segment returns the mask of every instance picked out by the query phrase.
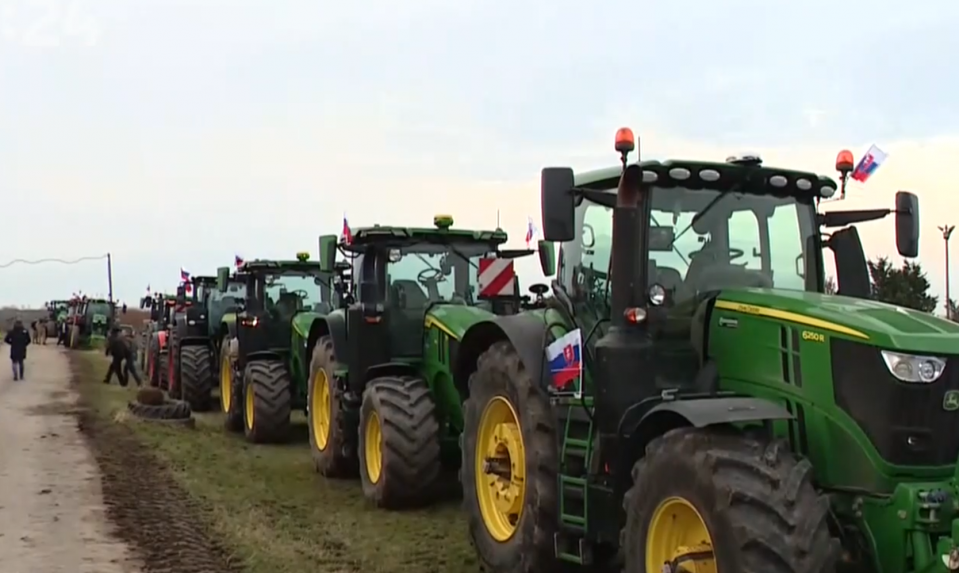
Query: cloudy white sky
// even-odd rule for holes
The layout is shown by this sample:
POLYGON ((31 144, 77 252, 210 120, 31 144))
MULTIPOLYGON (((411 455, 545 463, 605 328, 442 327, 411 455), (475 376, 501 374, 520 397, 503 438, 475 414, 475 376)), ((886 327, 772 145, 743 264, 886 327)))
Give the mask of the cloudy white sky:
MULTIPOLYGON (((838 148, 850 147, 858 156, 874 141, 891 155, 870 183, 853 189, 845 207, 890 206, 897 188, 920 194, 924 235, 920 254, 937 294, 944 289, 943 245, 935 226, 959 218, 953 173, 959 153, 959 93, 953 56, 959 52, 959 3, 937 0, 908 3, 881 0, 783 2, 680 0, 641 4, 624 0, 593 3, 568 0, 427 0, 343 2, 239 0, 0 0, 0 226, 0 263, 14 258, 77 257, 113 252, 115 292, 132 301, 149 285, 172 288, 181 268, 209 274, 238 254, 247 257, 287 256, 315 246, 318 233, 339 231, 344 210, 354 226, 386 221, 429 224, 433 212, 451 212, 460 225, 494 226, 497 208, 516 245, 521 245, 528 214, 538 218, 538 172, 543 165, 566 164, 585 169, 612 163, 611 136, 619 125, 631 125, 643 139, 646 156, 717 157, 744 150, 759 151, 770 162, 830 172, 838 148)), ((106 292, 104 263, 0 268, 0 303, 38 303, 76 290, 106 292)), ((891 220, 861 227, 869 255, 894 254, 891 220)))

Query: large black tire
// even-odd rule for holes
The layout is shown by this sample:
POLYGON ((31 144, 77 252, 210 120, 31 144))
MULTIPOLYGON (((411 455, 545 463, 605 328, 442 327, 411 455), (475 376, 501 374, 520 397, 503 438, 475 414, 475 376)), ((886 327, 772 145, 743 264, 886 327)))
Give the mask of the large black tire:
POLYGON ((168 349, 160 349, 157 354, 157 368, 156 368, 158 379, 159 388, 164 391, 168 391, 168 349))
POLYGON ((180 358, 181 383, 183 399, 188 402, 193 410, 199 412, 205 412, 209 410, 211 405, 211 396, 213 384, 212 363, 212 358, 209 348, 203 345, 181 347, 180 358))
POLYGON ((430 388, 423 379, 414 377, 394 377, 389 376, 372 379, 364 392, 360 418, 358 448, 361 482, 364 495, 378 507, 389 509, 401 509, 426 505, 437 497, 434 490, 441 470, 439 427, 430 388), (379 457, 373 463, 379 475, 370 475, 369 457, 376 454, 367 447, 370 438, 379 440, 379 457), (376 435, 367 434, 371 423, 376 425, 376 435))
POLYGON ((231 339, 226 336, 222 342, 220 351, 221 363, 220 370, 221 384, 221 411, 225 414, 224 423, 225 429, 230 432, 242 432, 244 428, 243 397, 243 383, 241 378, 237 375, 229 348, 231 339), (229 397, 229 405, 227 406, 222 394, 224 385, 229 397))
POLYGON ((182 390, 179 373, 180 373, 180 351, 178 339, 176 335, 175 330, 171 329, 168 339, 168 345, 167 349, 168 355, 167 377, 168 375, 167 391, 170 398, 176 400, 183 400, 182 390))
POLYGON ((334 355, 333 342, 331 336, 323 336, 317 341, 312 354, 308 392, 308 419, 311 453, 316 471, 329 478, 347 478, 354 477, 358 470, 358 461, 356 449, 356 428, 347 427, 343 406, 335 386, 335 373, 339 366, 334 355), (316 413, 314 404, 327 409, 329 423, 328 432, 321 432, 316 424, 316 413), (318 393, 318 381, 328 385, 329 400, 322 404, 322 393, 318 393), (321 443, 318 433, 325 433, 325 443, 321 443))
POLYGON ((470 537, 482 567, 489 573, 534 573, 557 570, 553 543, 558 521, 558 507, 557 476, 559 472, 559 460, 557 432, 547 393, 530 376, 512 345, 507 341, 496 342, 479 357, 476 370, 469 379, 470 394, 464 405, 464 432, 462 438, 461 481, 470 537), (486 487, 483 479, 477 484, 476 452, 478 447, 486 448, 478 442, 481 421, 488 405, 505 399, 517 417, 525 455, 525 460, 510 460, 525 465, 525 489, 521 514, 510 537, 504 540, 495 539, 486 524, 480 507, 478 487, 486 487))
POLYGON ((632 471, 633 485, 624 498, 626 524, 621 536, 621 546, 625 551, 625 573, 646 573, 646 540, 652 518, 665 500, 678 498, 692 505, 701 517, 710 534, 716 570, 746 573, 834 573, 841 549, 839 541, 831 536, 828 525, 830 504, 827 497, 818 493, 812 485, 813 468, 809 460, 798 460, 783 441, 763 442, 732 431, 683 428, 671 431, 649 443, 645 456, 636 463, 632 471))
POLYGON ((179 420, 191 418, 192 413, 189 404, 183 401, 167 401, 159 405, 149 405, 133 401, 128 403, 128 408, 131 413, 140 418, 160 420, 179 420))
POLYGON ((158 341, 155 337, 151 336, 148 343, 148 356, 144 371, 149 379, 149 385, 155 388, 159 388, 159 380, 160 382, 158 365, 159 357, 159 345, 158 341))
POLYGON ((280 360, 253 360, 247 364, 244 374, 244 431, 247 440, 252 443, 281 443, 287 441, 290 436, 291 397, 291 384, 286 365, 280 360), (252 409, 246 404, 252 399, 252 409))

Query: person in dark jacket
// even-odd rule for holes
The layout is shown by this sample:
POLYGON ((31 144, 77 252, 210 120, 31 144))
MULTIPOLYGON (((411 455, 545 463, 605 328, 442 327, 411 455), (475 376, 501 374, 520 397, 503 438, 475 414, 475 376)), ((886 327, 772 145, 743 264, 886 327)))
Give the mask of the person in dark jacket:
POLYGON ((108 385, 115 373, 121 386, 125 386, 129 383, 123 368, 123 361, 129 357, 130 352, 127 344, 118 327, 113 327, 108 338, 105 352, 107 356, 111 357, 111 363, 103 383, 108 385))
POLYGON ((6 334, 4 340, 10 347, 10 356, 12 364, 13 374, 13 380, 24 380, 24 363, 26 356, 26 350, 31 341, 31 335, 23 325, 22 321, 17 319, 14 324, 13 328, 6 334))

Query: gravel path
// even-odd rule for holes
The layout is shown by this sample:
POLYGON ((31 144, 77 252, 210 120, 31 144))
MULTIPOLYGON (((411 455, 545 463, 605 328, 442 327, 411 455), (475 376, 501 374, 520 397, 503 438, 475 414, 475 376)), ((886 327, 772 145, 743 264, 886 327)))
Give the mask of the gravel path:
POLYGON ((13 381, 8 356, 9 348, 4 345, 0 349, 0 571, 24 573, 136 573, 142 570, 124 544, 112 535, 112 527, 107 520, 97 465, 77 427, 75 413, 77 394, 70 386, 71 375, 64 350, 51 346, 29 346, 25 381, 13 381))

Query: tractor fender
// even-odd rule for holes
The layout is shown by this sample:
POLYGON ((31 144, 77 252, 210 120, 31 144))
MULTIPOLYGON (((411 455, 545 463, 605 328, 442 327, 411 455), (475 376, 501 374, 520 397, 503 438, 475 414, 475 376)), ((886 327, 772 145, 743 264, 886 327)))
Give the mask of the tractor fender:
MULTIPOLYGON (((660 403, 645 413, 634 428, 639 430, 663 416, 681 416, 690 425, 698 428, 724 423, 794 419, 793 415, 782 406, 769 400, 753 397, 722 397, 687 399, 679 399, 660 403)), ((634 435, 626 428, 622 428, 624 435, 634 435)))
POLYGON ((165 350, 167 345, 168 332, 164 330, 159 330, 156 334, 158 341, 160 350, 165 350))
POLYGON ((180 338, 178 342, 181 347, 190 346, 195 346, 202 345, 206 346, 210 344, 210 339, 206 336, 192 336, 180 338))
MULTIPOLYGON (((618 480, 617 487, 623 488, 628 487, 629 468, 642 456, 650 442, 672 430, 684 427, 703 427, 741 422, 762 422, 776 420, 789 420, 795 417, 782 406, 767 399, 752 397, 723 396, 681 399, 660 402, 654 406, 627 410, 619 424, 619 433, 626 448, 618 448, 618 454, 612 456, 616 475, 623 475, 623 480, 618 480)), ((637 406, 651 405, 655 401, 647 400, 637 406)))
POLYGON ((368 368, 363 382, 367 383, 375 378, 387 376, 393 376, 397 377, 404 376, 420 377, 419 370, 411 364, 402 362, 387 362, 389 363, 379 364, 368 368))
POLYGON ((544 371, 547 325, 542 318, 524 314, 500 316, 473 324, 464 334, 455 358, 454 373, 454 382, 463 399, 468 395, 468 380, 477 367, 477 360, 491 345, 502 340, 508 340, 517 352, 525 368, 533 379, 542 381, 544 371))
POLYGON ((346 318, 345 313, 333 311, 335 312, 314 320, 311 326, 307 342, 307 362, 311 359, 312 350, 317 340, 322 337, 328 335, 332 338, 335 357, 347 357, 347 339, 346 318))
MULTIPOLYGON (((248 353, 245 357, 246 364, 253 361, 260 360, 281 360, 282 358, 278 353, 268 350, 259 351, 248 353)), ((231 342, 231 347, 235 340, 231 342)))

